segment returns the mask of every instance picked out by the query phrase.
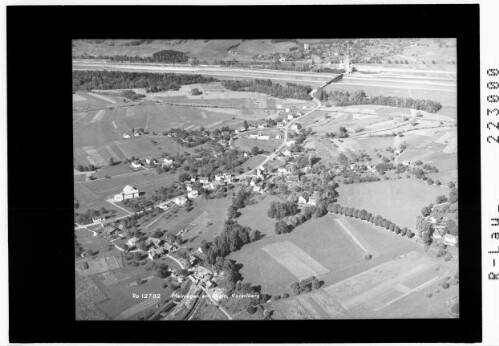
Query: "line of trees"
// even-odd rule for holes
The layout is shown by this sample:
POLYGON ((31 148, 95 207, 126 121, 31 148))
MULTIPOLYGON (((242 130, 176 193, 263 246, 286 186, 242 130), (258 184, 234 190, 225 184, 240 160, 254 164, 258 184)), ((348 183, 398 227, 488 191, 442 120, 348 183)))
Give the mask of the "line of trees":
POLYGON ((365 92, 362 90, 355 91, 351 93, 348 91, 340 89, 342 90, 333 90, 329 92, 322 91, 318 92, 317 97, 322 101, 331 101, 335 102, 337 106, 343 106, 365 104, 381 105, 414 109, 426 111, 431 113, 435 113, 443 107, 439 102, 425 99, 417 99, 392 96, 367 96, 365 92))
POLYGON ((214 265, 216 264, 217 257, 225 257, 231 253, 240 249, 244 245, 258 239, 255 232, 250 227, 241 225, 232 219, 230 219, 225 221, 224 227, 220 235, 216 236, 213 241, 202 244, 203 251, 206 255, 206 260, 209 264, 214 265))
POLYGON ((310 86, 301 85, 290 83, 282 84, 278 83, 274 83, 270 80, 252 79, 254 80, 226 80, 222 81, 222 85, 229 90, 238 91, 259 92, 278 98, 284 99, 289 98, 307 100, 311 100, 312 98, 309 94, 312 89, 310 86))
POLYGON ((370 222, 380 227, 383 227, 397 234, 411 238, 414 236, 414 233, 409 229, 407 227, 401 228, 394 223, 380 216, 375 216, 364 209, 361 210, 350 207, 343 207, 339 204, 332 204, 332 203, 328 205, 328 211, 337 214, 355 218, 366 221, 370 222))
POLYGON ((73 73, 73 91, 80 90, 90 90, 99 89, 103 90, 118 89, 127 89, 144 88, 149 92, 172 90, 179 90, 182 85, 214 82, 216 79, 195 74, 178 74, 170 73, 164 74, 141 72, 105 71, 81 70, 75 70, 73 73))

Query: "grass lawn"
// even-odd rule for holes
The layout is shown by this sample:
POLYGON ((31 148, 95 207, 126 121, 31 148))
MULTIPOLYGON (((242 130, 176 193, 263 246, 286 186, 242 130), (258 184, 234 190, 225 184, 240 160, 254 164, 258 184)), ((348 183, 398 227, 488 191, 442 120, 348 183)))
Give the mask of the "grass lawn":
POLYGON ((414 231, 416 217, 421 214, 421 208, 435 201, 436 197, 440 195, 447 195, 449 190, 444 187, 431 186, 422 181, 414 179, 400 179, 398 180, 392 180, 357 184, 341 185, 338 190, 339 196, 338 202, 343 206, 353 207, 359 209, 365 209, 369 212, 375 215, 379 215, 394 222, 400 227, 408 227, 414 231))
MULTIPOLYGON (((75 232, 78 241, 82 246, 84 250, 91 250, 95 252, 99 252, 101 254, 107 251, 107 247, 112 244, 107 240, 99 236, 94 236, 93 233, 85 229, 82 229, 75 232)), ((114 245, 112 249, 114 251, 114 245)))
POLYGON ((237 220, 241 225, 248 226, 259 231, 267 237, 271 236, 275 236, 274 228, 276 220, 268 217, 267 212, 270 208, 271 203, 275 201, 278 202, 284 202, 281 198, 271 195, 266 195, 263 200, 255 204, 251 205, 239 210, 241 214, 237 219, 237 220))

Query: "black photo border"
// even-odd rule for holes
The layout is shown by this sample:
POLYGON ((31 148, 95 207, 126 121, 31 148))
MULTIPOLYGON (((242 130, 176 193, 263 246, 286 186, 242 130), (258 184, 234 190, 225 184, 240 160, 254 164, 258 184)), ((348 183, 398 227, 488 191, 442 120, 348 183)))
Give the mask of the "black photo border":
POLYGON ((479 30, 479 4, 439 5, 370 5, 220 6, 7 6, 7 79, 9 274, 9 325, 10 341, 18 343, 35 342, 183 343, 260 342, 273 343, 402 342, 478 342, 482 340, 480 155, 479 30), (457 38, 458 104, 458 166, 460 243, 459 248, 460 288, 460 315, 459 319, 242 321, 219 322, 211 321, 170 322, 94 321, 75 321, 73 210, 71 59, 71 40, 82 38, 183 38, 188 39, 261 38, 420 38, 457 38))

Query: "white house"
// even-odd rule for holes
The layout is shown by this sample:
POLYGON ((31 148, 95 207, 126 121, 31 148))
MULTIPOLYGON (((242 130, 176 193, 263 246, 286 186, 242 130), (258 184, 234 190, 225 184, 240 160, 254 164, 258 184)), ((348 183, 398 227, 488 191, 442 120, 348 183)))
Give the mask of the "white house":
POLYGON ((287 174, 288 172, 286 168, 278 168, 278 173, 283 174, 287 174))
POLYGON ((131 164, 132 168, 141 168, 142 166, 141 162, 137 160, 134 160, 131 164))
POLYGON ((153 248, 148 251, 148 258, 152 261, 155 259, 159 258, 160 256, 164 254, 164 249, 162 248, 153 248))
POLYGON ((133 237, 129 239, 126 243, 129 247, 131 247, 135 246, 138 240, 138 238, 137 237, 133 237))
POLYGON ((309 200, 308 198, 307 204, 312 205, 314 205, 315 206, 317 202, 317 197, 313 196, 311 196, 310 198, 309 196, 309 200))
POLYGON ((257 139, 262 140, 268 140, 271 138, 267 135, 261 135, 257 137, 259 138, 257 139))
POLYGON ((114 198, 115 201, 122 201, 126 199, 130 199, 139 197, 140 193, 139 190, 134 187, 130 185, 126 185, 123 189, 121 193, 115 195, 114 198))
POLYGON ((158 164, 157 160, 149 157, 147 158, 146 159, 146 163, 149 165, 154 165, 158 164))
POLYGON ((251 139, 255 139, 259 137, 259 135, 257 134, 250 134, 249 137, 251 139))
POLYGON ((292 110, 290 108, 286 108, 285 111, 286 112, 288 113, 292 110))
POLYGON ((261 193, 261 187, 257 186, 254 186, 253 189, 254 192, 261 193))
POLYGON ((216 174, 215 176, 215 180, 218 181, 220 181, 224 179, 224 175, 222 174, 216 174))
POLYGON ((283 151, 283 155, 286 156, 290 156, 291 154, 291 152, 287 149, 283 151))
POLYGON ((187 195, 189 199, 194 199, 198 197, 199 195, 198 191, 197 190, 193 190, 189 192, 188 193, 187 195))
POLYGON ((127 133, 124 133, 126 134, 123 134, 123 138, 128 139, 132 137, 127 133))
POLYGON ((203 188, 206 190, 213 190, 215 189, 215 185, 214 187, 213 183, 205 183, 207 184, 203 184, 203 188))
POLYGON ((204 184, 208 184, 209 182, 209 178, 207 177, 200 177, 199 180, 200 183, 204 184))
POLYGON ((278 104, 276 106, 277 109, 281 109, 282 107, 282 105, 278 104))
POLYGON ((170 166, 173 164, 173 160, 168 158, 164 158, 163 161, 163 165, 170 166))
POLYGON ((169 203, 167 202, 163 202, 159 204, 156 206, 162 209, 165 210, 169 209, 169 203))
POLYGON ((298 199, 298 203, 301 204, 306 204, 307 202, 307 200, 302 196, 301 195, 298 199))
POLYGON ((406 160, 401 163, 405 166, 406 166, 410 165, 411 162, 406 160))
POLYGON ((179 206, 183 205, 187 202, 187 198, 184 196, 181 196, 177 197, 173 200, 175 204, 179 205, 179 206))
POLYGON ((105 221, 106 217, 104 216, 100 217, 92 218, 93 223, 101 223, 105 221))
POLYGON ((278 134, 278 136, 277 134, 275 138, 278 139, 282 139, 282 136, 278 134))
POLYGON ((294 119, 294 116, 291 114, 290 113, 287 117, 288 120, 290 120, 294 119))
POLYGON ((447 233, 444 237, 444 244, 452 246, 456 246, 458 242, 458 238, 455 236, 448 234, 447 233))

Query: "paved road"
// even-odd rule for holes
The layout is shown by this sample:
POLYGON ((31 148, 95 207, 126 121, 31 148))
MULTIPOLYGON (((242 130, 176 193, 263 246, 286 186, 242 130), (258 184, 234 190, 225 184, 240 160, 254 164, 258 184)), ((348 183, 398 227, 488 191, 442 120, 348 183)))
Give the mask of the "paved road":
MULTIPOLYGON (((282 144, 277 148, 276 148, 274 152, 267 156, 265 160, 256 167, 252 169, 247 172, 236 177, 238 178, 243 178, 249 175, 258 167, 263 167, 267 163, 275 158, 282 148, 287 145, 288 139, 288 131, 291 125, 302 118, 312 113, 317 110, 321 107, 321 102, 317 99, 316 99, 314 95, 317 89, 313 89, 310 93, 313 99, 313 101, 317 103, 317 106, 313 108, 309 111, 300 117, 294 119, 287 124, 284 128, 284 136, 282 144)), ((318 88, 324 87, 327 82, 322 85, 318 88)))

